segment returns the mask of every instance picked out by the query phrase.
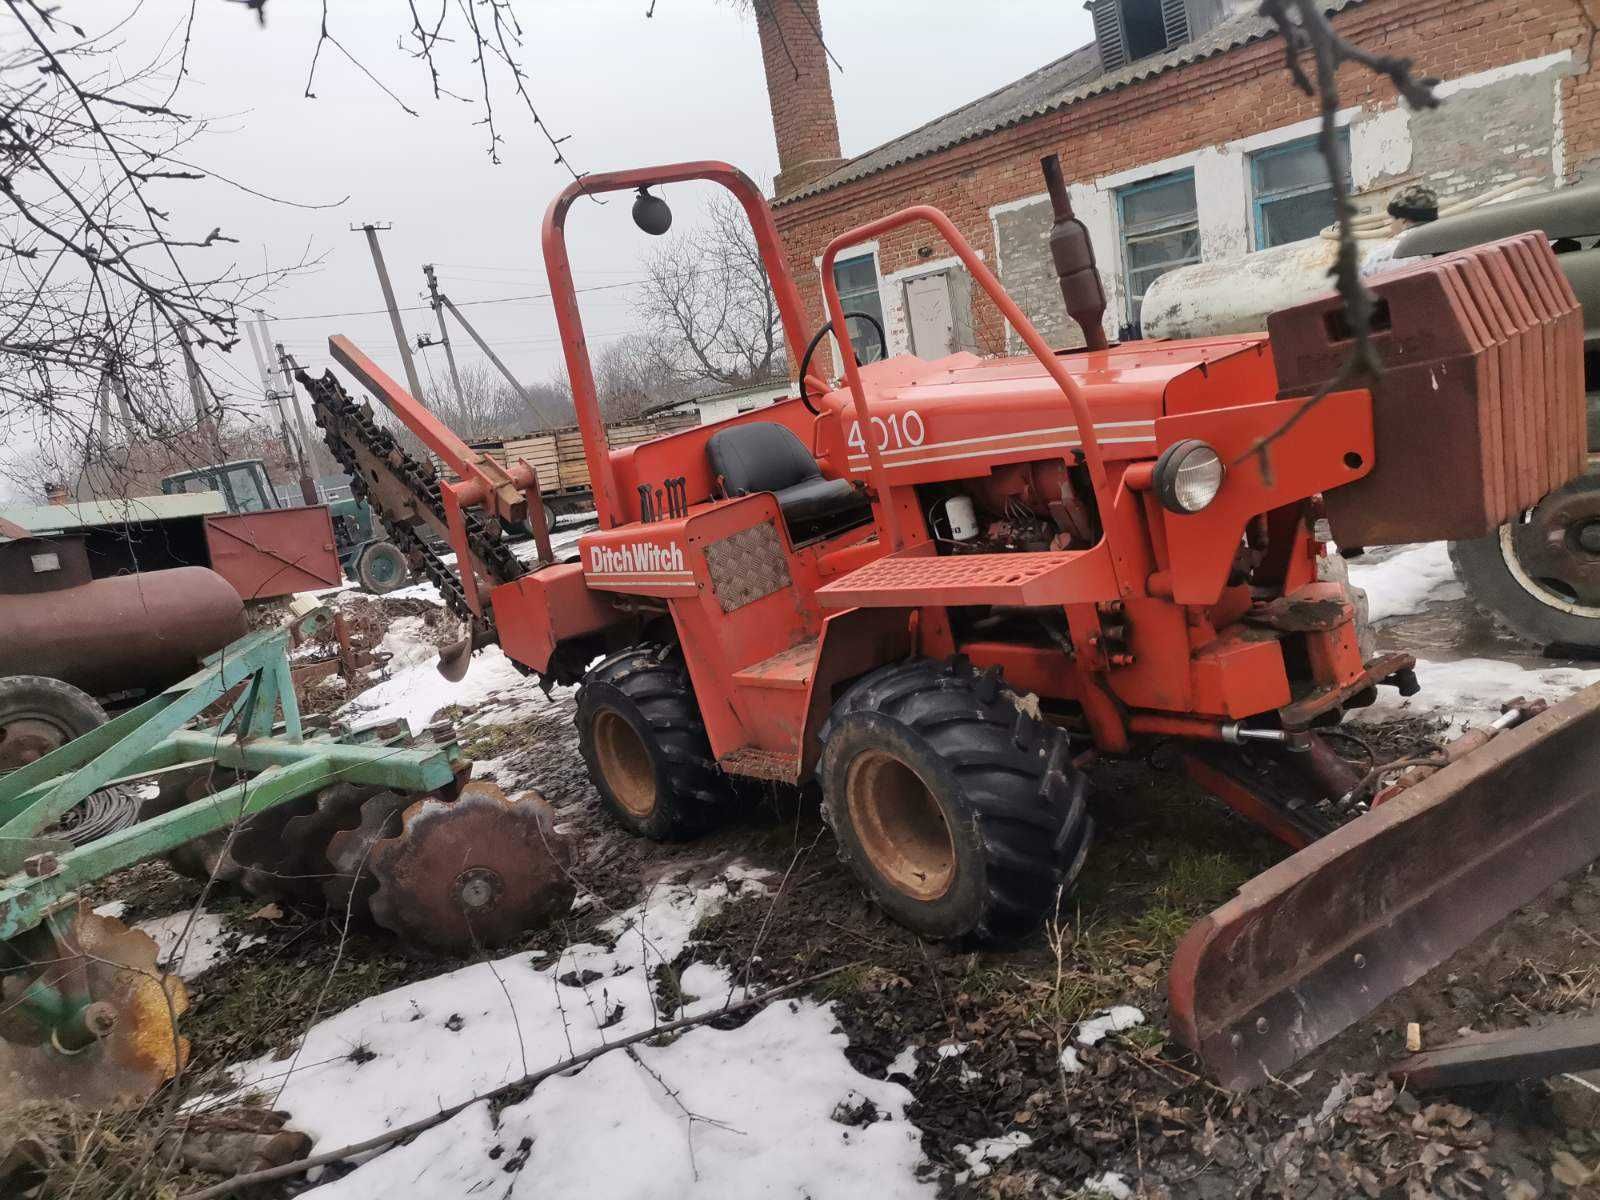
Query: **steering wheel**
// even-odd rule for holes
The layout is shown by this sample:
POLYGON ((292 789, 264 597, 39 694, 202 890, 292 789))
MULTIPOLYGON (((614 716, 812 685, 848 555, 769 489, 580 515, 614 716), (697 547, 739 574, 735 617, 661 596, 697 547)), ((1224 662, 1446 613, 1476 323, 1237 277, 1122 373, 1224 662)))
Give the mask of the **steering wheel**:
MULTIPOLYGON (((819 410, 813 405, 806 391, 805 379, 813 356, 823 338, 833 331, 833 323, 830 319, 818 329, 810 341, 801 359, 799 370, 799 398, 810 413, 815 416, 820 414, 819 410)), ((845 319, 859 318, 868 322, 876 333, 880 349, 880 359, 887 358, 887 343, 883 326, 877 317, 865 312, 845 313, 845 319)), ((858 355, 857 366, 861 365, 858 355)))

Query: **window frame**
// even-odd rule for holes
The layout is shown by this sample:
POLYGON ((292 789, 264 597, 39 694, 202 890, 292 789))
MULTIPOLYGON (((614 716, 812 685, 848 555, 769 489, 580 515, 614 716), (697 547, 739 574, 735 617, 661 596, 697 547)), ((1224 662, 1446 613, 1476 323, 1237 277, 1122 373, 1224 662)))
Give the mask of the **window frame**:
POLYGON ((1196 234, 1197 246, 1195 259, 1173 263, 1169 271, 1204 260, 1204 249, 1194 168, 1188 166, 1115 188, 1118 246, 1123 275, 1124 293, 1123 314, 1129 328, 1135 328, 1140 324, 1134 307, 1136 300, 1133 288, 1134 267, 1129 253, 1130 239, 1155 234, 1166 234, 1193 226, 1196 234), (1132 225, 1127 218, 1127 202, 1129 198, 1183 179, 1187 180, 1194 195, 1192 217, 1132 225))
MULTIPOLYGON (((1310 184, 1263 193, 1260 176, 1262 163, 1276 157, 1310 148, 1316 151, 1320 161, 1319 134, 1313 134, 1251 152, 1248 156, 1251 199, 1252 243, 1255 252, 1275 247, 1267 242, 1267 230, 1264 209, 1268 204, 1330 190, 1334 187, 1331 178, 1319 184, 1310 184)), ((1348 125, 1341 125, 1336 132, 1344 147, 1346 189, 1352 184, 1350 129, 1348 125)))
MULTIPOLYGON (((839 295, 841 308, 848 314, 851 308, 849 296, 859 297, 871 294, 875 299, 875 315, 884 328, 887 337, 887 320, 876 248, 869 247, 849 257, 836 260, 833 265, 834 283, 839 295), (847 293, 840 283, 839 272, 847 266, 859 265, 864 261, 870 265, 873 279, 872 289, 860 288, 847 293)), ((867 330, 865 339, 857 336, 856 330, 852 328, 850 334, 861 364, 880 361, 880 358, 864 357, 861 352, 879 353, 877 331, 867 330)), ((835 354, 836 370, 843 370, 839 359, 838 344, 835 339, 835 354)), ((888 357, 889 351, 886 345, 881 348, 881 357, 888 357)))

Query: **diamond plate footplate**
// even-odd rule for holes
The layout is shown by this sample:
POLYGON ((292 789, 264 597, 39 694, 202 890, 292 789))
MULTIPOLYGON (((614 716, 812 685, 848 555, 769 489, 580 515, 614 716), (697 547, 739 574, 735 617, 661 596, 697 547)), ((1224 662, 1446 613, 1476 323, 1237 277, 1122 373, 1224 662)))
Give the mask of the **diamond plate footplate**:
POLYGON ((714 593, 724 612, 731 612, 791 585, 792 581, 781 539, 773 521, 768 520, 708 544, 705 553, 714 593))

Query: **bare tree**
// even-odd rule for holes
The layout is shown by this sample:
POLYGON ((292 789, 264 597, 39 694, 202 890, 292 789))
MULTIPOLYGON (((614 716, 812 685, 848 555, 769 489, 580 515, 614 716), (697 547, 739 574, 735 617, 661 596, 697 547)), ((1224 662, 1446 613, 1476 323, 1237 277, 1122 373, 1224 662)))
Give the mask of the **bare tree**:
MULTIPOLYGON (((302 262, 245 274, 218 253, 236 240, 202 217, 190 229, 174 213, 200 207, 184 196, 203 180, 278 200, 204 169, 189 153, 207 121, 179 108, 198 8, 223 0, 195 0, 175 9, 173 37, 152 60, 130 66, 120 31, 131 19, 162 20, 155 6, 139 6, 113 22, 89 3, 58 5, 49 0, 3 0, 10 35, 0 50, 0 246, 7 256, 0 277, 0 416, 10 449, 0 473, 31 494, 44 481, 100 476, 90 490, 110 495, 136 459, 165 457, 145 442, 214 462, 223 450, 217 434, 226 417, 264 419, 249 372, 238 373, 244 387, 233 390, 209 368, 216 352, 230 352, 239 341, 240 311, 302 262), (110 33, 90 33, 69 19, 73 8, 106 23, 110 33)), ((495 80, 508 80, 519 107, 546 139, 559 165, 581 178, 533 102, 520 60, 525 34, 510 0, 408 0, 399 16, 399 54, 426 70, 433 99, 469 100, 496 163, 504 143, 493 101, 495 80), (446 85, 457 74, 470 98, 446 85)), ((412 116, 418 113, 375 70, 349 52, 325 2, 303 89, 306 98, 337 55, 412 116)), ((225 5, 268 25, 269 0, 225 5)))
POLYGON ((198 365, 204 352, 231 349, 239 339, 236 310, 281 276, 281 270, 244 275, 217 253, 235 239, 202 221, 187 229, 172 215, 185 190, 214 177, 188 159, 188 147, 206 128, 205 121, 173 107, 182 66, 163 59, 129 66, 115 34, 92 36, 37 0, 5 0, 11 35, 0 61, 0 245, 7 259, 0 281, 0 418, 14 447, 31 439, 38 449, 9 472, 26 486, 45 474, 69 480, 100 459, 111 446, 142 438, 188 444, 206 430, 212 442, 228 396, 198 365))
POLYGON ((613 421, 635 419, 648 412, 687 398, 689 391, 680 375, 663 362, 655 340, 647 335, 634 333, 608 342, 595 356, 594 369, 600 406, 605 419, 613 421))
POLYGON ((784 371, 787 362, 778 310, 761 255, 742 208, 731 197, 717 197, 708 205, 704 222, 643 259, 646 280, 635 308, 649 335, 651 352, 661 372, 690 387, 707 384, 730 387, 773 379, 784 371))

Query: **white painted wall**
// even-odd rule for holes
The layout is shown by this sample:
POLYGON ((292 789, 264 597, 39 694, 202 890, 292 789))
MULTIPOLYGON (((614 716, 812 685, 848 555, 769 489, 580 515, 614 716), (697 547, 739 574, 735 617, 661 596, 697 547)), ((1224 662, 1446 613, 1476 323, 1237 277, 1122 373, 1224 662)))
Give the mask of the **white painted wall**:
MULTIPOLYGON (((1237 261, 1252 251, 1254 243, 1250 156, 1259 151, 1316 135, 1321 122, 1312 119, 1154 162, 1084 183, 1072 184, 1069 189, 1075 212, 1088 229, 1105 281, 1108 303, 1105 325, 1109 337, 1126 321, 1126 295, 1115 194, 1121 188, 1176 171, 1193 169, 1203 262, 1237 261)), ((1412 165, 1411 113, 1403 104, 1375 111, 1354 107, 1339 112, 1336 121, 1349 129, 1353 183, 1357 192, 1372 192, 1407 174, 1412 165)), ((1554 72, 1556 126, 1551 132, 1551 161, 1559 180, 1565 159, 1559 100, 1561 79, 1572 69, 1572 52, 1564 51, 1444 82, 1437 91, 1446 98, 1512 79, 1554 72)), ((989 208, 997 246, 1001 241, 998 217, 1005 212, 1050 203, 1043 193, 989 208)), ((996 263, 1004 280, 1003 252, 996 263)))
POLYGON ((711 424, 769 404, 790 394, 791 386, 787 381, 756 388, 751 388, 699 398, 694 401, 703 425, 711 424))

